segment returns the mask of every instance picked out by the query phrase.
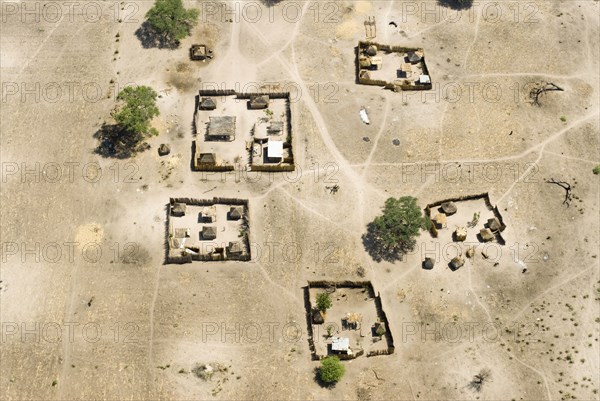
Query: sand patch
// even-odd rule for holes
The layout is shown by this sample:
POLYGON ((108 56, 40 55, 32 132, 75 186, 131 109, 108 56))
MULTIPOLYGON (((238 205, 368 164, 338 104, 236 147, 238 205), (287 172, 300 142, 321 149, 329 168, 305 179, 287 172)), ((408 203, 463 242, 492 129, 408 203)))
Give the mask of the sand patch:
POLYGON ((104 236, 104 229, 98 224, 94 222, 79 226, 76 233, 75 240, 77 242, 77 246, 82 247, 86 244, 93 243, 102 243, 104 236))

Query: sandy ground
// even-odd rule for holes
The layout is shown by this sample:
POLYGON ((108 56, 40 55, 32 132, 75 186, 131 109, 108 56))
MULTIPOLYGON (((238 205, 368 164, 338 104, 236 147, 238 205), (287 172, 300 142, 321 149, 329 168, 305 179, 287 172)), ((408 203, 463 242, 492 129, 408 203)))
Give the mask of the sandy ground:
MULTIPOLYGON (((1 59, 2 256, 0 393, 2 399, 421 399, 599 399, 599 181, 590 170, 600 162, 598 114, 599 4, 594 1, 541 1, 501 6, 501 14, 485 1, 458 17, 431 2, 417 3, 370 1, 322 3, 284 1, 270 9, 260 5, 261 19, 246 8, 227 16, 203 7, 201 22, 177 50, 144 48, 135 35, 151 2, 100 3, 97 9, 62 8, 63 19, 55 20, 51 3, 27 2, 41 17, 21 18, 21 9, 2 4, 1 59), (201 174, 190 171, 194 95, 203 84, 236 89, 255 83, 279 83, 296 93, 292 108, 296 172, 288 174, 201 174), (498 266, 479 256, 454 273, 441 265, 424 272, 417 251, 396 264, 371 260, 360 239, 388 196, 415 195, 422 206, 440 199, 488 191, 508 224, 498 266), (357 279, 360 266, 380 294, 395 340, 396 354, 347 362, 345 378, 332 390, 317 385, 308 347, 302 289, 308 279, 357 279), (176 196, 203 197, 223 196, 249 198, 252 262, 198 263, 182 266, 163 265, 166 202, 176 196), (377 17, 377 41, 424 48, 435 89, 427 93, 394 93, 355 84, 354 47, 364 36, 363 21, 370 15, 377 17), (128 83, 150 85, 160 92, 160 116, 153 123, 161 134, 150 141, 152 148, 130 160, 104 159, 93 152, 98 143, 93 136, 115 106, 115 93, 128 83), (545 95, 539 108, 528 103, 528 87, 540 81, 552 81, 566 90, 545 95), (192 43, 208 43, 217 56, 209 64, 188 61, 188 48, 192 43), (189 372, 203 362, 228 366, 207 382, 189 372), (551 177, 572 183, 574 199, 569 209, 563 205, 563 189, 543 182, 551 177), (491 369, 491 379, 478 394, 467 387, 470 380, 483 368, 491 369), (155 150, 161 142, 171 144, 172 154, 160 159, 155 150), (368 110, 372 125, 363 125, 357 113, 362 105, 368 110), (425 14, 425 4, 440 15, 425 14), (338 184, 335 195, 326 188, 338 184)), ((429 233, 422 233, 417 249, 431 244, 429 233)))

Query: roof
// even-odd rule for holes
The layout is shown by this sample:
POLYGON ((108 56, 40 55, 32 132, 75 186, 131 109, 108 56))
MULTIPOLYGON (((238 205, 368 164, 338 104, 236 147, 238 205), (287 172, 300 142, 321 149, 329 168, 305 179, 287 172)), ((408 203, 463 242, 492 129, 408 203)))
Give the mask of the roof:
POLYGON ((175 203, 172 207, 171 211, 173 215, 174 214, 185 214, 186 208, 186 204, 184 203, 175 203))
POLYGON ((200 109, 207 109, 214 110, 216 107, 216 105, 213 99, 211 98, 205 97, 201 99, 200 104, 200 109))
POLYGON ((219 116, 217 117, 209 117, 209 121, 208 136, 233 136, 235 132, 236 116, 219 116))
POLYGON ((420 83, 431 83, 429 75, 420 75, 419 80, 420 83))
POLYGON ((241 253, 243 249, 242 246, 241 242, 237 241, 231 241, 233 242, 229 242, 229 244, 228 249, 230 253, 241 253))
POLYGON ((427 269, 431 269, 434 267, 435 263, 434 259, 428 257, 427 259, 426 257, 423 263, 423 267, 427 269))
POLYGON ((268 141, 267 150, 267 157, 272 158, 282 158, 283 156, 283 141, 278 141, 270 140, 268 141))
POLYGON ((457 209, 456 205, 452 202, 445 202, 441 204, 441 207, 444 213, 448 215, 454 214, 457 210, 457 209))
POLYGON ((490 241, 494 239, 494 235, 490 229, 486 228, 480 230, 480 234, 481 238, 485 241, 490 241))
POLYGON ((346 318, 347 322, 352 323, 362 322, 363 317, 362 314, 358 313, 346 313, 346 318))
POLYGON ((338 338, 336 337, 332 339, 331 348, 334 351, 348 351, 349 347, 349 338, 338 338))
POLYGON ((204 164, 216 164, 216 154, 214 153, 201 153, 198 158, 198 162, 204 164))
POLYGON ((380 56, 374 56, 370 58, 371 64, 382 64, 383 62, 383 58, 380 56))
POLYGON ((203 235, 215 235, 216 237, 217 231, 217 230, 215 226, 204 226, 203 225, 202 230, 203 235))
POLYGON ((269 126, 267 127, 267 131, 270 132, 279 132, 283 130, 283 121, 271 121, 269 126))
POLYGON ((495 231, 499 230, 501 227, 501 225, 498 219, 494 217, 495 218, 492 218, 488 219, 487 224, 488 222, 488 228, 489 226, 490 230, 495 231))
POLYGON ((407 56, 409 61, 412 63, 416 63, 421 60, 421 57, 413 52, 409 52, 407 56))
POLYGON ((257 95, 259 96, 254 96, 250 98, 249 104, 250 106, 255 108, 264 107, 264 108, 268 107, 269 103, 269 96, 267 95, 257 95))
POLYGON ((231 207, 230 210, 229 214, 231 218, 241 218, 243 213, 243 208, 240 206, 233 206, 235 207, 231 207))
POLYGON ((189 236, 189 229, 187 228, 175 228, 174 231, 174 237, 177 238, 185 238, 189 236))
POLYGON ((447 219, 447 218, 446 214, 442 213, 439 213, 434 217, 434 221, 440 224, 446 223, 447 219))

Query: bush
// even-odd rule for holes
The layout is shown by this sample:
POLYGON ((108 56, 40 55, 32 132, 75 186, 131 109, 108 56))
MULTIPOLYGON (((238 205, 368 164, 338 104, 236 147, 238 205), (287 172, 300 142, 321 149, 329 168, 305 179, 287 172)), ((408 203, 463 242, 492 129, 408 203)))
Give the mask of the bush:
POLYGON ((593 169, 593 173, 596 175, 600 175, 600 165, 596 165, 593 169))
POLYGON ((317 309, 323 312, 324 312, 332 306, 332 302, 330 297, 328 293, 319 293, 316 298, 316 301, 317 309))
POLYGON ((338 357, 334 356, 330 356, 321 360, 321 365, 319 371, 319 379, 325 383, 333 383, 337 382, 342 378, 345 373, 345 368, 340 361, 338 357))

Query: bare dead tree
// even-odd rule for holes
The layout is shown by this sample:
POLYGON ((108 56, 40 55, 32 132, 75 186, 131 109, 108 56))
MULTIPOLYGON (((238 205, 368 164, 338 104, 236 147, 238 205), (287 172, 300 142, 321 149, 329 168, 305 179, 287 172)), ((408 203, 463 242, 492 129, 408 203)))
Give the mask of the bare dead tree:
POLYGON ((563 204, 567 205, 567 207, 569 207, 572 200, 572 188, 570 184, 566 182, 562 181, 557 181, 552 178, 551 179, 546 181, 548 183, 557 185, 561 187, 565 190, 565 197, 563 201, 563 204))
POLYGON ((531 89, 529 95, 532 100, 533 104, 539 106, 541 105, 540 101, 540 97, 545 93, 551 91, 564 91, 564 89, 551 82, 542 82, 531 89))
POLYGON ((471 389, 475 391, 480 392, 482 388, 484 383, 491 380, 491 373, 489 369, 483 369, 477 374, 476 374, 468 386, 471 389))

